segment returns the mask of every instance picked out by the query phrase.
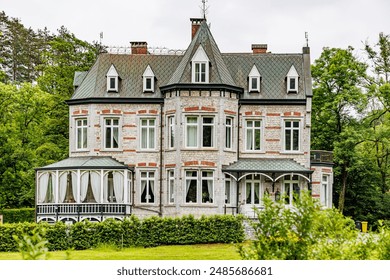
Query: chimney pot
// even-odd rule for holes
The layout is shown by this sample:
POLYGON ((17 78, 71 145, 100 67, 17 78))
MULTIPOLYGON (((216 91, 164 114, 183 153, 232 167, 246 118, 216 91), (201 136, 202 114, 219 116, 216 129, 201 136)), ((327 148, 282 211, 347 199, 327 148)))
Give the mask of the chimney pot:
POLYGON ((192 22, 191 27, 191 39, 193 39, 197 32, 199 28, 203 21, 207 21, 206 20, 205 18, 190 18, 191 24, 192 22))
POLYGON ((131 53, 136 55, 137 54, 146 54, 148 53, 147 48, 147 42, 142 42, 136 41, 138 42, 130 42, 131 46, 131 53))
POLYGON ((253 54, 257 54, 266 53, 267 51, 267 44, 252 44, 252 48, 253 54))

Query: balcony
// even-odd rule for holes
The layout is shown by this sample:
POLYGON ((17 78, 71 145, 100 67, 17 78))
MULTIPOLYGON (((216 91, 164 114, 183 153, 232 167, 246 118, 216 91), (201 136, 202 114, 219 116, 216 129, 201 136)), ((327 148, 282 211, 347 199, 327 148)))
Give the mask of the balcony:
POLYGON ((320 150, 312 150, 310 154, 310 159, 311 163, 318 163, 329 164, 333 164, 333 152, 320 150))
POLYGON ((69 221, 74 222, 81 221, 87 219, 93 221, 102 221, 107 218, 113 218, 122 220, 125 217, 131 215, 131 204, 103 204, 89 203, 73 204, 67 203, 65 204, 41 204, 36 206, 37 221, 57 222, 58 221, 69 221))

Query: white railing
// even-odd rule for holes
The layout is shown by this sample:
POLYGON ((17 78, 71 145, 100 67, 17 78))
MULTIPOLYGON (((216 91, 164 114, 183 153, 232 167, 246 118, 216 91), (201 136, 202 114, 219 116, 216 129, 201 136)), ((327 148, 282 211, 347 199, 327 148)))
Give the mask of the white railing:
POLYGON ((85 204, 45 204, 37 205, 36 209, 37 211, 37 215, 84 215, 88 214, 95 215, 103 215, 107 214, 118 215, 126 215, 126 209, 131 205, 123 204, 93 204, 87 203, 85 204))

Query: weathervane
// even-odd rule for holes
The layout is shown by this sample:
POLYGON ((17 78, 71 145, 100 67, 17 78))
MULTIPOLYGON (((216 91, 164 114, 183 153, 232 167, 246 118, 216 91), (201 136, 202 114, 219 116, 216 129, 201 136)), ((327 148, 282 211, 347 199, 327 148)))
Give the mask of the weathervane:
POLYGON ((205 5, 207 4, 205 3, 209 0, 202 0, 202 7, 201 7, 203 18, 206 19, 206 17, 207 11, 209 7, 205 5))
POLYGON ((309 47, 309 41, 308 32, 305 32, 306 46, 307 47, 309 47))

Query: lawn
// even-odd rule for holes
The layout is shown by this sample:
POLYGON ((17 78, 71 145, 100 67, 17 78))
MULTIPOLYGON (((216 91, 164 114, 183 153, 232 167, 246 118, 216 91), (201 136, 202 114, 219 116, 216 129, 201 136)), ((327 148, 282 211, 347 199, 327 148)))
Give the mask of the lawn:
MULTIPOLYGON (((104 246, 94 249, 78 251, 64 251, 48 252, 48 260, 63 260, 67 259, 74 260, 239 260, 240 258, 237 249, 237 245, 233 244, 199 244, 197 245, 185 245, 163 246, 148 248, 139 247, 133 248, 118 249, 110 246, 104 246)), ((8 253, 0 252, 0 260, 21 260, 22 258, 20 253, 16 252, 8 253)))

